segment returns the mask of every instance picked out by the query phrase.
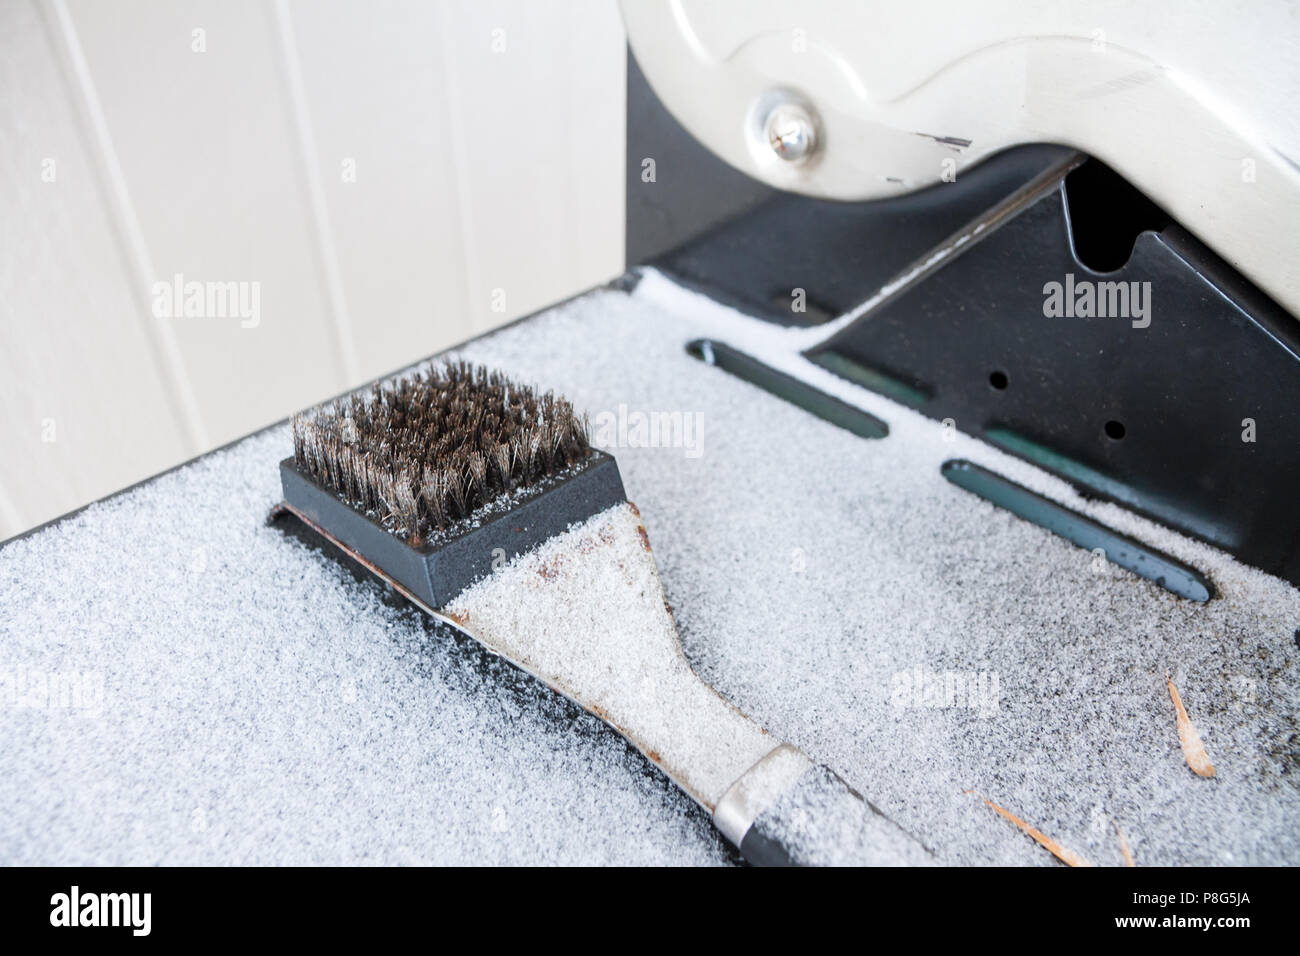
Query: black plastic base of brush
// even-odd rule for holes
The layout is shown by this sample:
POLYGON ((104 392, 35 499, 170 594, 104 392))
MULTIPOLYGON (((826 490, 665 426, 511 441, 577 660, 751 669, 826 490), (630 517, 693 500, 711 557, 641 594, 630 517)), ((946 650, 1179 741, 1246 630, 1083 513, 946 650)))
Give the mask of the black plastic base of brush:
POLYGON ((291 457, 280 464, 285 502, 429 606, 438 609, 504 562, 531 550, 567 528, 627 499, 614 457, 595 450, 588 462, 573 474, 553 479, 510 509, 482 519, 478 525, 431 544, 415 548, 304 475, 291 457))

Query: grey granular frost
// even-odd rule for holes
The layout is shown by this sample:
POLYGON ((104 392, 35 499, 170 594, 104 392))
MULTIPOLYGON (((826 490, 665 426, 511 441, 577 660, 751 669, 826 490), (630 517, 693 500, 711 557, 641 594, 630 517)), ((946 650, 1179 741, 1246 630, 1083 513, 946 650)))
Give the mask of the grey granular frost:
MULTIPOLYGON (((771 732, 828 765, 946 863, 1056 865, 1055 858, 967 790, 982 794, 1092 863, 1121 864, 1120 827, 1138 864, 1300 864, 1300 766, 1297 719, 1300 592, 1284 582, 1108 503, 1084 500, 1057 478, 814 366, 798 354, 826 330, 775 329, 647 273, 633 294, 602 289, 471 344, 457 356, 561 393, 592 423, 592 443, 616 453, 626 489, 643 516, 687 656, 701 676, 771 732), (948 484, 938 470, 950 457, 971 460, 1194 566, 1212 579, 1218 596, 1204 604, 1182 600, 948 484), (865 441, 689 356, 683 345, 701 337, 730 343, 887 421, 889 438, 865 441), (1169 673, 1217 771, 1210 780, 1191 773, 1183 756, 1165 677, 1169 673), (636 426, 659 412, 691 423, 690 444, 636 426)), ((12 864, 299 863, 725 863, 736 858, 696 806, 602 723, 264 520, 280 496, 278 462, 294 448, 288 425, 259 434, 0 549, 0 861, 12 864)))

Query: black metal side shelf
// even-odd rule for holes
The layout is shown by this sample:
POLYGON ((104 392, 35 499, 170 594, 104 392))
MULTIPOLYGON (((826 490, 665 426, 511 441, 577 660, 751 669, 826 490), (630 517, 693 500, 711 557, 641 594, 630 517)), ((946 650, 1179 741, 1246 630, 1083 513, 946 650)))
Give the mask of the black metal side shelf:
POLYGON ((806 356, 832 372, 969 432, 1066 479, 1085 495, 1113 501, 1218 547, 1257 567, 1300 585, 1300 370, 1300 324, 1114 174, 1091 161, 1062 176, 930 275, 890 297, 806 356), (1112 235, 1104 233, 1113 210, 1112 235))

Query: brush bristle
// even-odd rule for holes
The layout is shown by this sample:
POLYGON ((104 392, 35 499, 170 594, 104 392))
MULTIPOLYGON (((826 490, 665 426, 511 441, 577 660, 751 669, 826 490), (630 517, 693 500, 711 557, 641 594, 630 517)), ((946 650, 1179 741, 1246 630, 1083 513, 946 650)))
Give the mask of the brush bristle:
POLYGON ((513 382, 499 372, 459 361, 450 362, 294 416, 292 425, 295 463, 306 476, 343 497, 350 505, 379 519, 389 529, 417 545, 501 496, 567 469, 591 455, 587 423, 565 399, 513 382))

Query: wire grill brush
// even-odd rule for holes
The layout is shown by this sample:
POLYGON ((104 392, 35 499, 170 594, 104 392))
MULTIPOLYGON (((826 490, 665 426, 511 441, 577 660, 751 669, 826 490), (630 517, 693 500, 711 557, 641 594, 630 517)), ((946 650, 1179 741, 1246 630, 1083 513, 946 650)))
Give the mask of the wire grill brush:
POLYGON ((929 863, 929 852, 860 797, 834 772, 775 739, 697 677, 684 656, 639 512, 626 500, 615 459, 590 445, 585 421, 566 400, 512 382, 499 373, 454 361, 296 416, 293 423, 294 455, 280 464, 287 510, 432 615, 464 632, 609 723, 712 814, 717 827, 752 863, 929 863))

